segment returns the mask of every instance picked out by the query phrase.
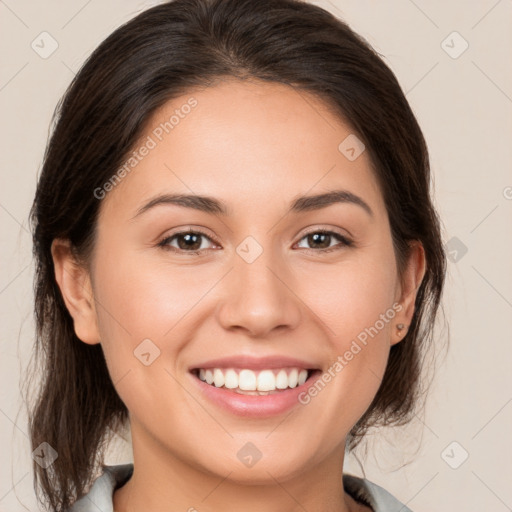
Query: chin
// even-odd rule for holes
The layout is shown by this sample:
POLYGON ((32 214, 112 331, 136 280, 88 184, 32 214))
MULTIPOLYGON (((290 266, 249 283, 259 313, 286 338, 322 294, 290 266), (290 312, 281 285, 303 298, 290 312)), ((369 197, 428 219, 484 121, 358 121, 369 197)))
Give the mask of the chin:
POLYGON ((282 482, 295 478, 305 471, 306 467, 312 465, 302 455, 299 459, 289 452, 285 453, 280 453, 272 450, 266 458, 264 454, 261 454, 261 458, 257 459, 256 451, 252 460, 245 454, 250 452, 252 448, 247 448, 245 453, 242 448, 240 455, 240 460, 238 456, 226 458, 213 466, 205 461, 205 465, 200 464, 199 469, 207 473, 213 474, 217 477, 225 478, 234 483, 240 485, 275 485, 276 480, 282 482))

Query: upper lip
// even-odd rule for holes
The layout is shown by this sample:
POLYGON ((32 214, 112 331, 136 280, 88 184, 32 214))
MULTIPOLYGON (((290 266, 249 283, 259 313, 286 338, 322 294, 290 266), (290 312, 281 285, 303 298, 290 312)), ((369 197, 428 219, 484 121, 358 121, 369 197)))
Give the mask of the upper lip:
POLYGON ((319 365, 312 362, 282 355, 259 357, 244 355, 235 355, 233 356, 209 360, 194 365, 189 368, 190 371, 198 369, 227 368, 238 368, 255 370, 272 369, 276 369, 288 367, 294 367, 312 370, 319 369, 319 365))

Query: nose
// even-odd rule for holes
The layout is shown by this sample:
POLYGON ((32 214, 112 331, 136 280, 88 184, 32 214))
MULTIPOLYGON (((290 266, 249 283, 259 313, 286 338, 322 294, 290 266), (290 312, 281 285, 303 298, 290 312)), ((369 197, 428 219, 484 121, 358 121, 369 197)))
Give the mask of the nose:
POLYGON ((221 300, 217 309, 218 320, 224 329, 245 331, 246 335, 253 337, 269 337, 273 331, 288 329, 292 330, 296 328, 301 318, 301 302, 294 287, 293 278, 283 261, 274 255, 271 250, 263 250, 260 256, 252 262, 247 261, 236 253, 234 257, 234 264, 233 268, 226 277, 221 300))

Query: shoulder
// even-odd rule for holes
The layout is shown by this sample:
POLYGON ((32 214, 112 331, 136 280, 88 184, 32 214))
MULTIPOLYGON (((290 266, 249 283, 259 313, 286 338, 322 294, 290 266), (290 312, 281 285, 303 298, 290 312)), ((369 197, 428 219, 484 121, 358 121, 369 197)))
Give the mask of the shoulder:
POLYGON ((131 476, 133 472, 133 462, 132 463, 117 465, 110 466, 106 465, 102 466, 102 472, 100 476, 95 479, 89 491, 82 497, 74 503, 69 512, 97 512, 99 509, 103 512, 113 512, 113 494, 115 489, 123 485, 131 476))
POLYGON ((350 474, 343 474, 343 482, 345 491, 352 496, 355 500, 363 503, 367 505, 375 512, 412 512, 411 510, 383 488, 364 478, 357 477, 350 474))

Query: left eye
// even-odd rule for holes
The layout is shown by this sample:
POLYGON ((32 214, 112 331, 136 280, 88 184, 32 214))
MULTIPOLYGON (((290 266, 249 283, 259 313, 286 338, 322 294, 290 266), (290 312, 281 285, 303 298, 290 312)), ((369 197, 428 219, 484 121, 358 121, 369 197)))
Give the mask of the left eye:
POLYGON ((319 230, 307 234, 300 240, 305 240, 309 243, 321 245, 320 250, 315 252, 327 252, 338 249, 344 246, 351 246, 352 242, 345 237, 335 232, 329 231, 319 230), (342 243, 332 246, 328 243, 337 240, 342 243))

